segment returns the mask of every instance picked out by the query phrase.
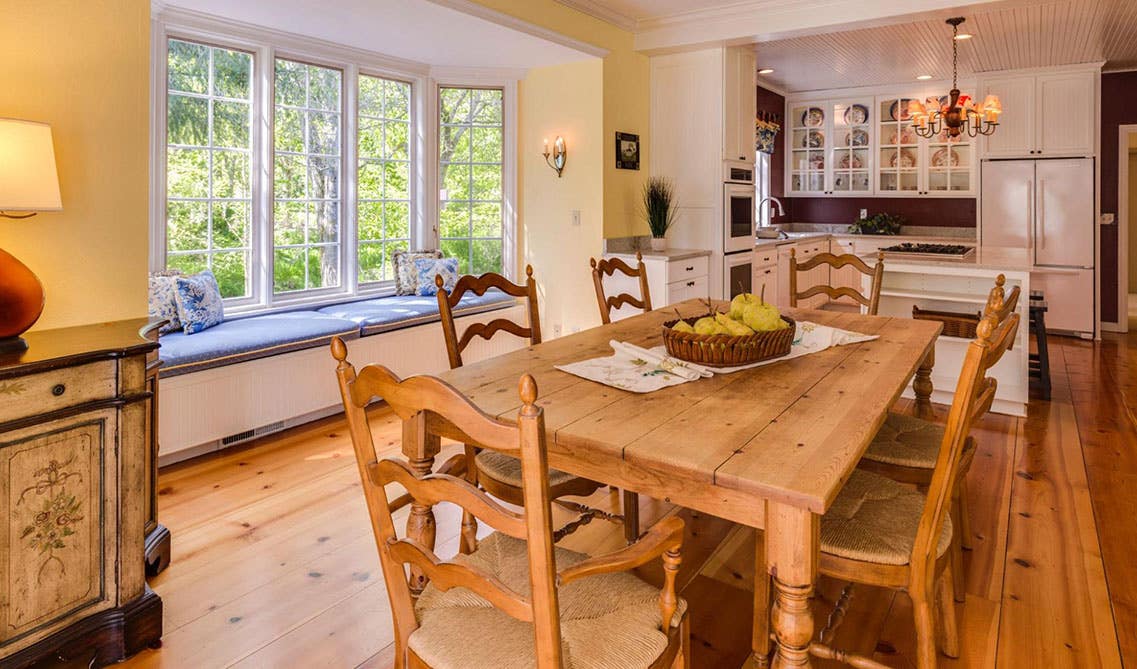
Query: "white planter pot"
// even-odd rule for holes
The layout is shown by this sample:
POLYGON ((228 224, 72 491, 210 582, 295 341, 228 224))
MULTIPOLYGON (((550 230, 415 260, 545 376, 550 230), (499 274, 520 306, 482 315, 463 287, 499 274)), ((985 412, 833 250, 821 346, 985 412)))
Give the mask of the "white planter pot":
POLYGON ((667 242, 666 238, 657 238, 653 237, 651 240, 651 251, 663 251, 667 249, 667 242))

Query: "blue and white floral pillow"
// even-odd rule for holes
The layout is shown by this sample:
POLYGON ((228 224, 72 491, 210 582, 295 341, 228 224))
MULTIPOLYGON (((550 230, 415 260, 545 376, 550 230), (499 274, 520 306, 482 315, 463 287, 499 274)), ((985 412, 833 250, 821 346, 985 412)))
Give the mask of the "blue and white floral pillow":
POLYGON ((179 317, 176 296, 176 278, 183 275, 177 269, 159 272, 151 273, 148 279, 148 318, 153 321, 164 320, 168 323, 160 328, 159 334, 167 334, 182 329, 182 325, 179 317))
POLYGON ((186 336, 197 333, 223 322, 223 305, 219 287, 211 270, 205 270, 189 277, 176 277, 176 289, 178 312, 186 336))
POLYGON ((458 260, 454 258, 435 259, 431 258, 417 258, 414 262, 417 273, 417 284, 416 294, 420 296, 433 296, 438 294, 435 279, 436 275, 443 278, 443 287, 448 293, 453 291, 458 280, 458 260))

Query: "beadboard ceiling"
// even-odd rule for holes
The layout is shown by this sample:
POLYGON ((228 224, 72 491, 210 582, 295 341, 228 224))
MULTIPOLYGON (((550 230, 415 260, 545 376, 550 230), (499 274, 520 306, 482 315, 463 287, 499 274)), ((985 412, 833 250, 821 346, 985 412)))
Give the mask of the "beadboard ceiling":
MULTIPOLYGON (((1137 68, 1137 0, 1063 0, 960 13, 968 19, 960 31, 974 34, 975 38, 959 42, 960 77, 977 72, 1105 61, 1107 70, 1137 68)), ((758 78, 788 92, 852 86, 912 82, 917 75, 928 74, 937 80, 951 79, 951 28, 938 18, 915 22, 777 40, 757 44, 759 68, 770 67, 776 72, 758 78)))
POLYGON ((955 2, 954 8, 923 0, 908 0, 891 3, 895 11, 919 11, 916 15, 888 17, 875 0, 860 0, 867 11, 877 11, 870 23, 833 25, 831 13, 849 9, 841 0, 694 0, 558 0, 636 33, 636 45, 650 52, 670 39, 676 48, 688 48, 672 35, 697 33, 722 43, 757 42, 759 67, 774 67, 775 73, 759 79, 788 92, 840 87, 911 82, 919 74, 930 74, 936 80, 951 78, 950 27, 942 23, 946 17, 961 15, 968 18, 962 30, 975 34, 975 39, 960 42, 960 76, 976 72, 1104 61, 1106 70, 1137 68, 1137 0, 1004 0, 996 2, 955 2), (769 34, 753 30, 755 23, 767 26, 785 23, 789 9, 808 10, 814 25, 797 16, 798 27, 789 33, 769 34))

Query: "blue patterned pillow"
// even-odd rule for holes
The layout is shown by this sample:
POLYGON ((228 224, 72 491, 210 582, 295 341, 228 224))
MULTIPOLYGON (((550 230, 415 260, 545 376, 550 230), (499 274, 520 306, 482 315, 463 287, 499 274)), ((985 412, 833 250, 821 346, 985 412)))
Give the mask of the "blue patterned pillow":
POLYGON ((167 334, 182 329, 182 325, 178 313, 176 294, 176 278, 183 275, 180 271, 173 270, 151 273, 148 280, 148 316, 150 320, 157 321, 166 320, 167 324, 160 328, 159 334, 167 334))
POLYGON ((454 258, 435 259, 431 258, 419 258, 414 260, 418 282, 416 294, 420 296, 433 296, 437 294, 437 288, 435 282, 436 275, 440 275, 443 280, 443 288, 448 292, 452 292, 458 280, 458 260, 454 258))
POLYGON ((189 277, 176 277, 176 289, 178 312, 186 335, 197 333, 223 322, 223 306, 222 299, 216 279, 210 270, 205 270, 189 277))

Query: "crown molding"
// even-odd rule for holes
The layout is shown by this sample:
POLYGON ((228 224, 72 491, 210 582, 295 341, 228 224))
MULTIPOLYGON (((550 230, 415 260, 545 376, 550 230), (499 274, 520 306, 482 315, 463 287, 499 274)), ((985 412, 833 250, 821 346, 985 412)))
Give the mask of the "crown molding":
POLYGON ((615 26, 623 30, 634 33, 638 28, 638 22, 635 18, 622 13, 608 7, 597 0, 554 0, 560 4, 615 26))
POLYGON ((566 36, 553 30, 534 24, 516 17, 490 8, 471 0, 426 0, 431 3, 444 7, 520 32, 578 51, 589 56, 603 58, 609 53, 608 49, 566 36))

